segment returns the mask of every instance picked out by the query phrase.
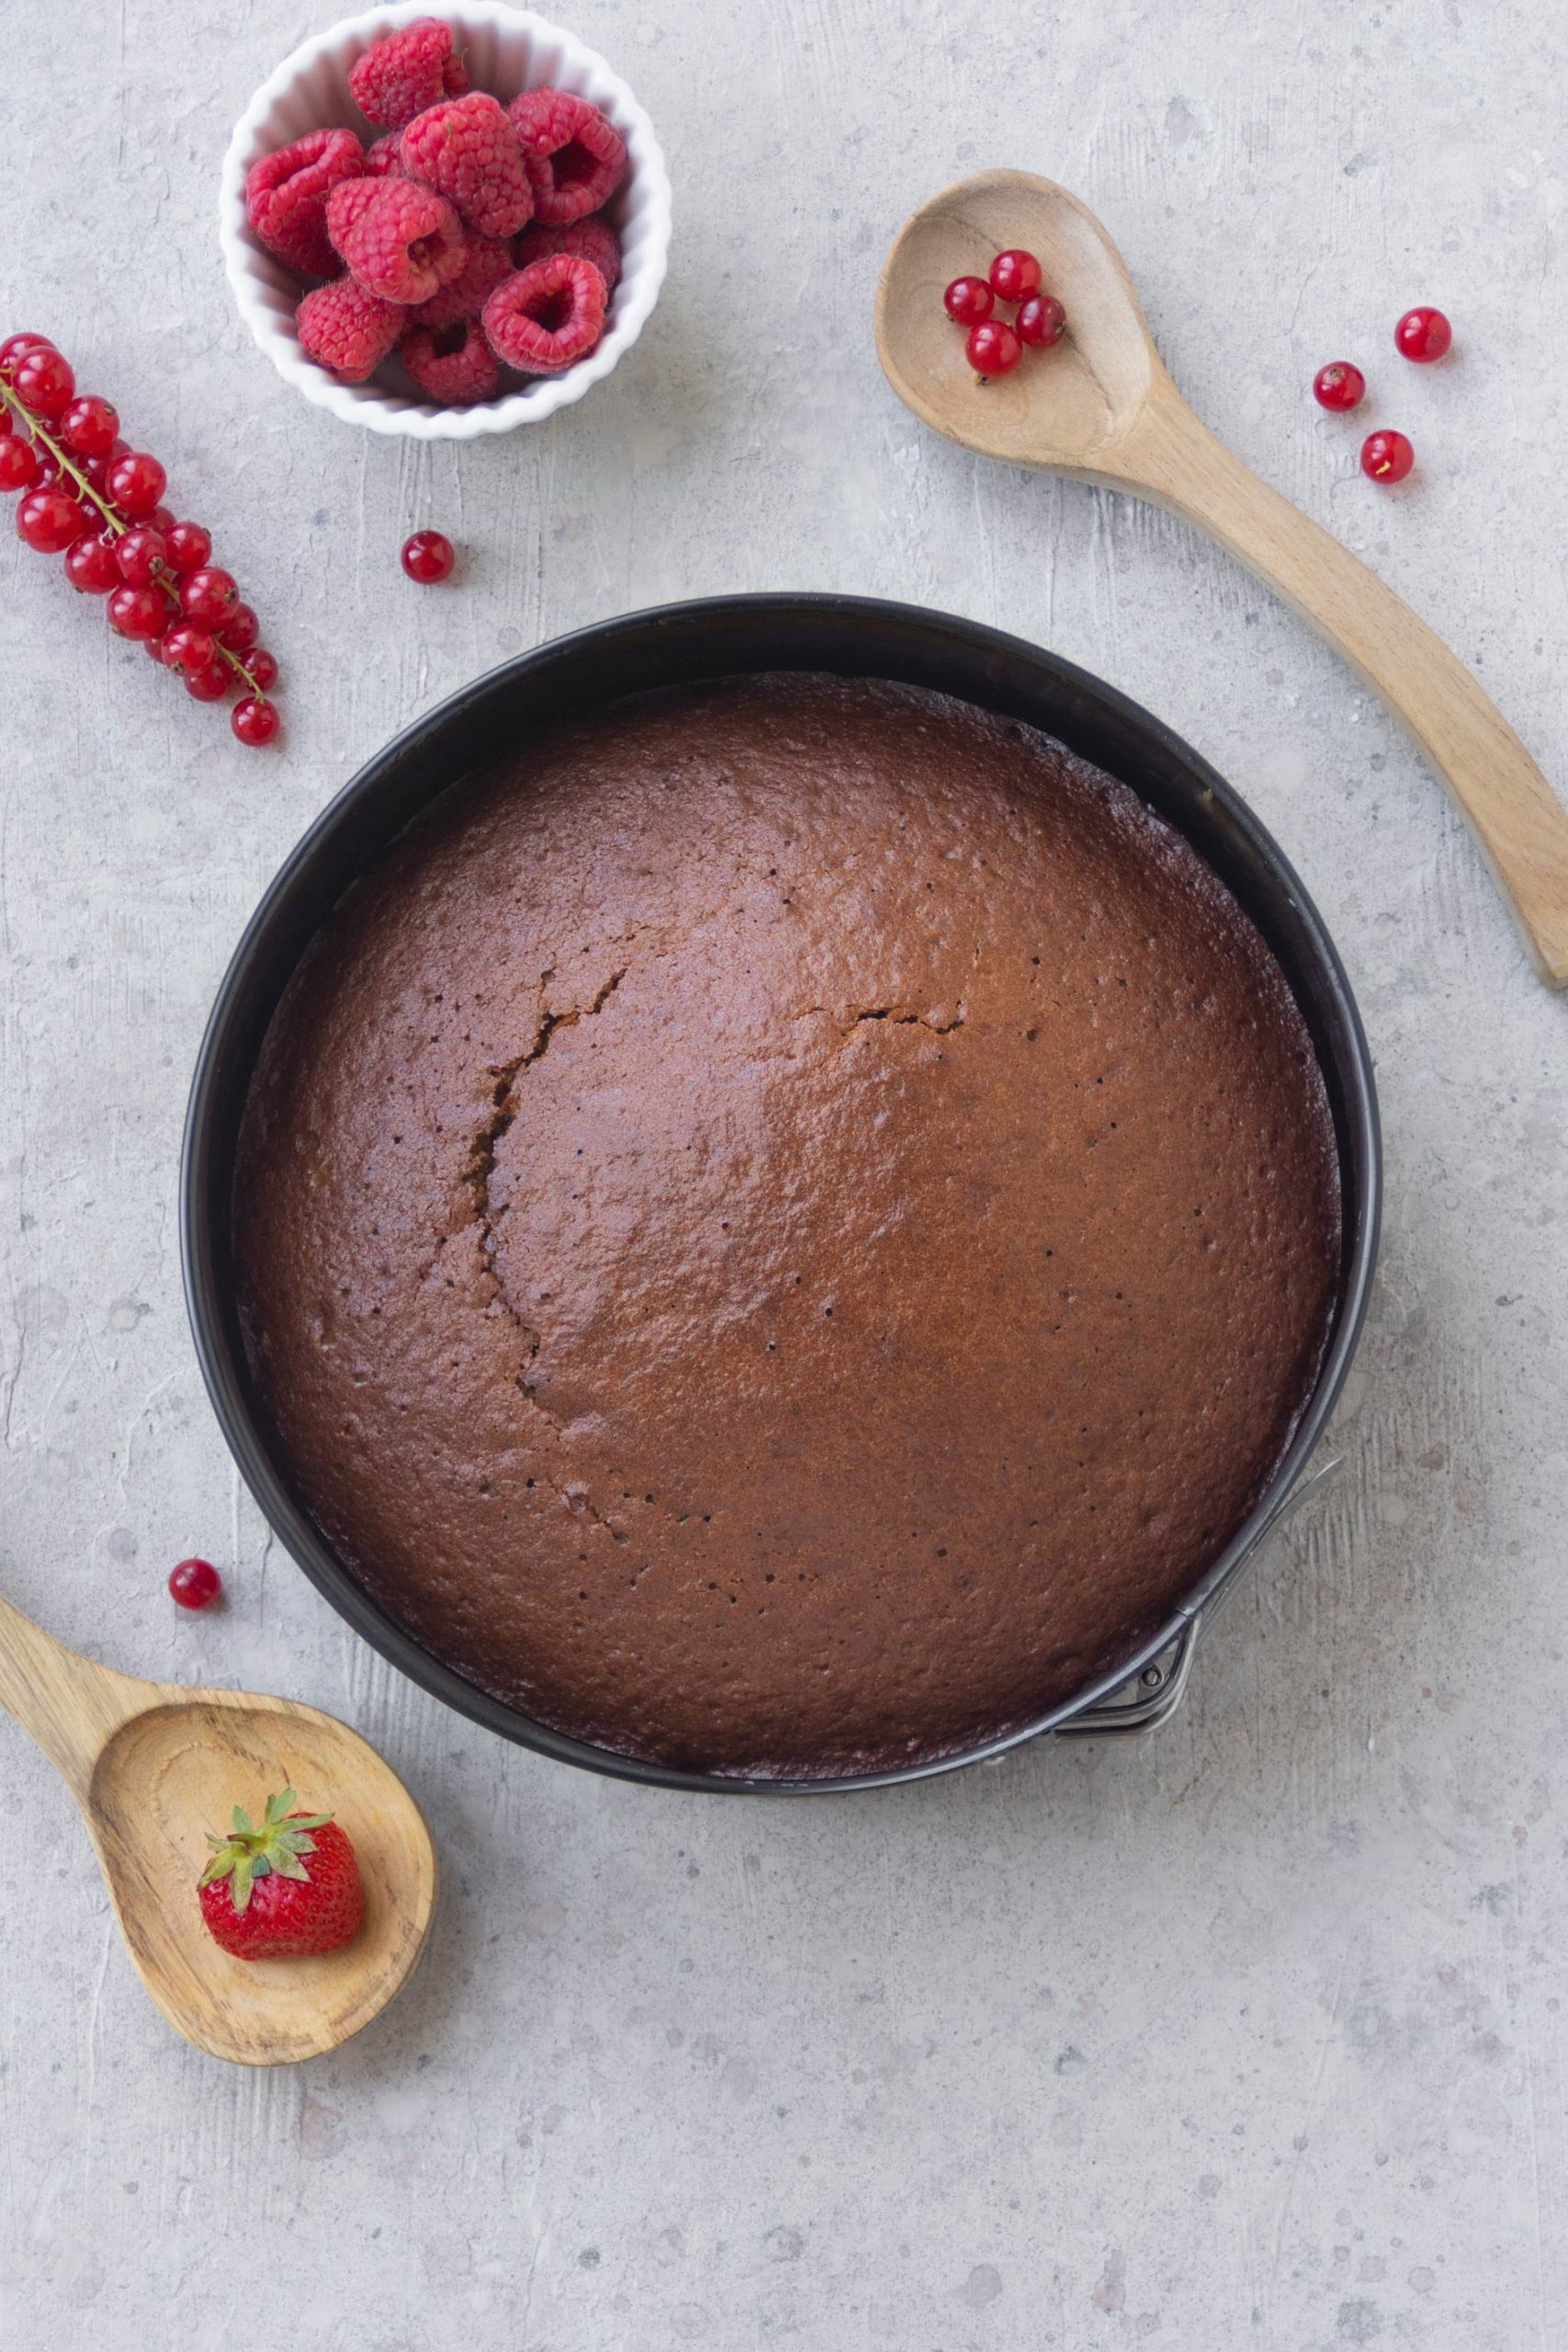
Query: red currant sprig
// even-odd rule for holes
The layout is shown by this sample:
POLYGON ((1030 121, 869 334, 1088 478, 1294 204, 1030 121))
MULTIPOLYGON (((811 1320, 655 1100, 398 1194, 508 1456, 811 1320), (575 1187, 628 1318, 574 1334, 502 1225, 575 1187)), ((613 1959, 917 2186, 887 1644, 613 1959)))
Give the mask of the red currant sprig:
POLYGON ((211 538, 199 525, 175 522, 161 503, 166 486, 165 469, 152 455, 129 449, 118 437, 118 416, 107 401, 76 395, 73 371, 46 337, 23 334, 0 344, 0 491, 23 492, 17 513, 17 535, 37 552, 64 555, 67 577, 80 593, 107 596, 109 626, 167 662, 197 700, 220 701, 239 683, 247 692, 231 712, 231 729, 241 742, 259 747, 275 740, 280 722, 266 690, 277 680, 277 663, 258 643, 257 620, 229 573, 209 564, 211 538), (164 650, 178 638, 201 639, 204 658, 197 664, 164 650))

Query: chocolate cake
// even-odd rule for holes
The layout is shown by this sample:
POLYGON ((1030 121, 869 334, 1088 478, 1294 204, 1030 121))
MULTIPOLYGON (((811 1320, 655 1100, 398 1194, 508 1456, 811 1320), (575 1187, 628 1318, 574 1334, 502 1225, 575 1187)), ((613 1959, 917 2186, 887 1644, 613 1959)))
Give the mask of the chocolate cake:
POLYGON ((246 1347, 299 1498, 385 1613, 467 1679, 547 1725, 628 1756, 738 1775, 851 1776, 953 1752, 1032 1720, 1134 1654, 1221 1552, 1265 1487, 1309 1396, 1331 1324, 1340 1257, 1337 1154, 1324 1084, 1302 1018, 1265 944, 1214 874, 1129 790, 1026 727, 895 684, 775 673, 647 695, 537 739, 445 794, 346 897, 304 957, 266 1036, 243 1131, 235 1229, 246 1347))

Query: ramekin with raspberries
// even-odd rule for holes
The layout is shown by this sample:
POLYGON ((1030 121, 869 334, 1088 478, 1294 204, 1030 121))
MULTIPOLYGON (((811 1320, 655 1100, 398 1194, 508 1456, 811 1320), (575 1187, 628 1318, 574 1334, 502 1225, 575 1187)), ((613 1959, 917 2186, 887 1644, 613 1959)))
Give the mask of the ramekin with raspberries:
POLYGON ((531 421, 578 397, 614 366, 651 311, 664 271, 671 207, 662 160, 642 109, 605 64, 568 36, 522 10, 489 6, 436 17, 414 4, 374 11, 306 44, 265 85, 235 133, 224 171, 223 243, 231 278, 258 343, 308 397, 376 430, 465 437, 531 421))

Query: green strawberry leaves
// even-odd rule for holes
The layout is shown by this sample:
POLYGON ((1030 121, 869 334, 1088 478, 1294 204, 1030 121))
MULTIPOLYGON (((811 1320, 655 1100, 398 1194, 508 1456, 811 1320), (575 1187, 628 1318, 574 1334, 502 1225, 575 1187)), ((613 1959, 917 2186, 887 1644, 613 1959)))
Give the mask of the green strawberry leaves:
POLYGON ((303 1858, 317 1849, 311 1831, 328 1825, 333 1816, 297 1815, 291 1811, 299 1800, 291 1788, 269 1796, 258 1828, 242 1806, 233 1807, 230 1837, 206 1836, 212 1854, 197 1883, 202 1887, 228 1878, 233 1910, 242 1916, 249 1906, 255 1882, 273 1874, 295 1881, 310 1880, 303 1858))

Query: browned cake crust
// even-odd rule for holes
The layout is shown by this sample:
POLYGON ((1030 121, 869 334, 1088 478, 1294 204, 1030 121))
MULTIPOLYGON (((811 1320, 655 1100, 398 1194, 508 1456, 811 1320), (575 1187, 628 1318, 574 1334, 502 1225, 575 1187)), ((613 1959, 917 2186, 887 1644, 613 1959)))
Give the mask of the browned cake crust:
POLYGON ((391 1619, 476 1685, 562 1731, 644 1759, 787 1777, 861 1772, 940 1754, 1025 1722, 1133 1653, 1233 1534, 1280 1456, 1321 1362, 1340 1264, 1337 1162, 1325 1093, 1305 1030, 1269 952, 1216 877, 1132 793, 1029 729, 905 687, 781 674, 644 697, 539 742, 446 795, 348 897, 309 953, 271 1028, 244 1120, 236 1223, 247 1343, 303 1499, 391 1619))

